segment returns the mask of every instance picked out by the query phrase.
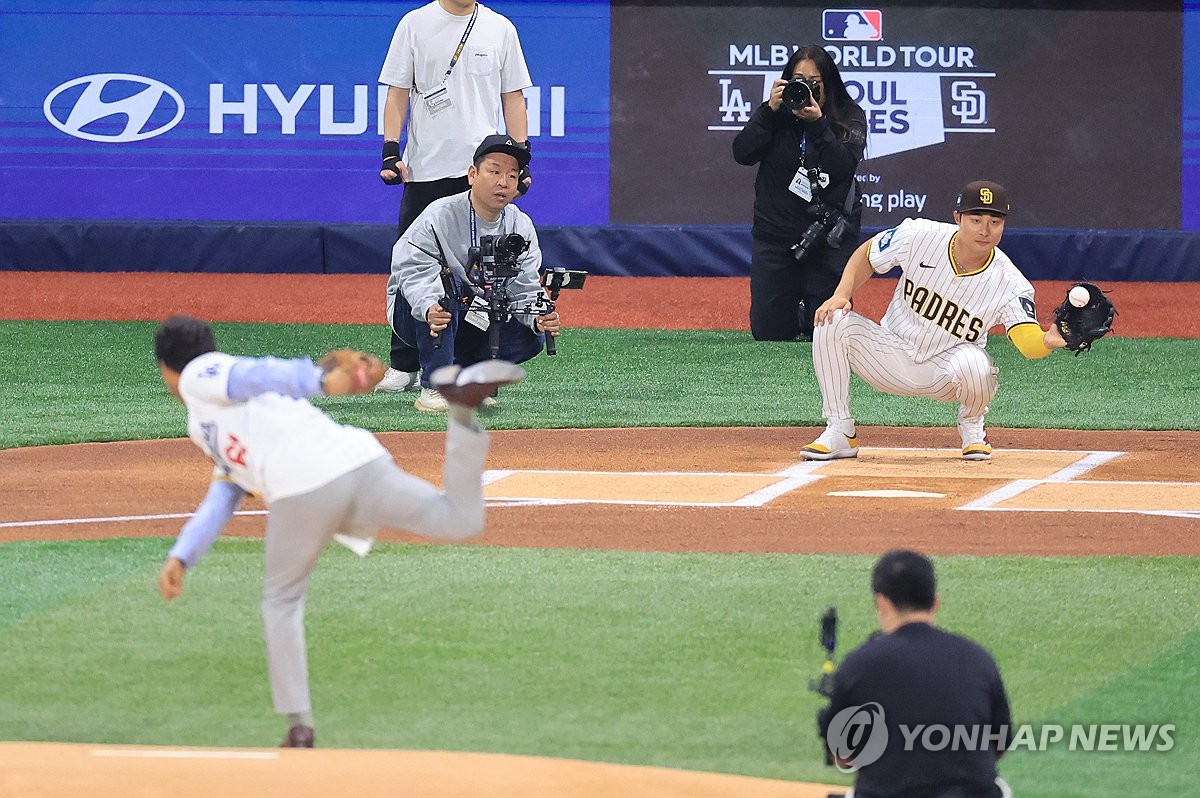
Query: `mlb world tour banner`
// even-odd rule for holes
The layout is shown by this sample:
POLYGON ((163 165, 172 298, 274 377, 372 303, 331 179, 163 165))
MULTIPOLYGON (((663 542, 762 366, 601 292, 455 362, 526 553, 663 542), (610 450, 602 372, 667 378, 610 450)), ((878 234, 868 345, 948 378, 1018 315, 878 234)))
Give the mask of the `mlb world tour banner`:
MULTIPOLYGON (((887 226, 913 214, 947 219, 955 193, 969 179, 988 177, 1010 187, 1016 228, 1200 230, 1200 4, 1063 4, 1073 11, 890 6, 881 9, 645 3, 599 0, 498 0, 489 4, 516 23, 535 85, 527 91, 536 188, 519 202, 542 225, 582 226, 611 224, 746 225, 752 220, 754 169, 734 163, 730 144, 796 47, 814 42, 827 48, 869 119, 868 156, 859 169, 867 226, 887 226)), ((394 221, 400 192, 378 181, 383 92, 376 79, 397 20, 421 2, 361 2, 357 0, 5 0, 0 30, 0 219, 243 220, 387 224, 394 221)))
POLYGON ((672 224, 751 222, 755 168, 736 165, 731 155, 731 141, 765 97, 796 47, 822 44, 837 63, 852 97, 866 110, 869 125, 867 158, 857 172, 866 205, 865 226, 888 226, 915 214, 948 220, 956 193, 969 179, 988 178, 1009 186, 1016 226, 1056 228, 1181 229, 1181 14, 1160 3, 1074 11, 907 7, 865 10, 771 6, 743 8, 615 6, 612 27, 612 221, 672 224))

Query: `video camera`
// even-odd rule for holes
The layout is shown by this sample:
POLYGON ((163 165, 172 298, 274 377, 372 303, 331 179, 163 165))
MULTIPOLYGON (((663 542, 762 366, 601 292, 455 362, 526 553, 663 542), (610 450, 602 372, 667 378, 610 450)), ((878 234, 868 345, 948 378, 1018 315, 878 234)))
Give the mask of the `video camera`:
MULTIPOLYGON (((465 268, 467 279, 486 306, 489 322, 489 346, 492 357, 498 357, 500 328, 513 316, 543 316, 554 312, 560 289, 582 289, 588 272, 558 268, 545 271, 540 277, 540 283, 546 291, 524 306, 515 305, 508 292, 508 282, 520 276, 519 257, 528 250, 530 243, 517 232, 499 236, 487 235, 479 237, 479 245, 468 248, 468 259, 465 268)), ((546 334, 545 347, 547 355, 556 355, 556 345, 554 336, 546 334)))
MULTIPOLYGON (((801 260, 812 245, 823 237, 829 247, 834 248, 840 246, 845 235, 850 229, 850 220, 837 208, 819 200, 808 207, 808 215, 815 217, 802 236, 800 242, 791 247, 796 260, 801 260)), ((814 179, 813 185, 817 185, 814 179)))
POLYGON ((814 102, 819 103, 821 98, 821 83, 815 79, 810 81, 802 77, 794 77, 785 86, 782 93, 782 104, 792 111, 801 110, 814 102))
MULTIPOLYGON (((830 606, 821 617, 819 634, 820 643, 825 652, 825 660, 818 676, 810 679, 808 683, 808 690, 831 700, 833 692, 833 675, 836 669, 835 660, 835 654, 837 643, 837 631, 838 617, 836 607, 830 606)), ((832 754, 827 745, 823 745, 825 756, 825 763, 830 766, 834 765, 832 754)), ((830 709, 826 705, 818 713, 818 720, 830 709)))
POLYGON ((516 232, 499 236, 491 235, 479 236, 479 246, 468 248, 468 269, 474 266, 482 271, 477 281, 468 270, 468 277, 474 284, 484 284, 517 277, 520 271, 517 265, 518 259, 529 247, 529 242, 516 232))

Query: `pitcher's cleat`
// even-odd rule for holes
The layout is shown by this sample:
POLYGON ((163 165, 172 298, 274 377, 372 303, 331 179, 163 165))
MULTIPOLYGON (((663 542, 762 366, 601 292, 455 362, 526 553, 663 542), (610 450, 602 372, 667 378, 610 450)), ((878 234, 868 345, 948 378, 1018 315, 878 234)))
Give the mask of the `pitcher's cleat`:
POLYGON ((297 724, 290 728, 287 736, 279 746, 285 748, 314 748, 315 742, 315 737, 313 728, 309 726, 301 724, 297 724))

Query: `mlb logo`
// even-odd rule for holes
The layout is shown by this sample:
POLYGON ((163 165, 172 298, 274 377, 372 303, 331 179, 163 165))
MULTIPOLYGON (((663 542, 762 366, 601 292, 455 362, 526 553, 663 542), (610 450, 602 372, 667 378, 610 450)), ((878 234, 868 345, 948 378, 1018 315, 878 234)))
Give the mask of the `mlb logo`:
POLYGON ((827 9, 823 11, 823 27, 825 41, 877 41, 882 39, 882 14, 880 10, 827 9))

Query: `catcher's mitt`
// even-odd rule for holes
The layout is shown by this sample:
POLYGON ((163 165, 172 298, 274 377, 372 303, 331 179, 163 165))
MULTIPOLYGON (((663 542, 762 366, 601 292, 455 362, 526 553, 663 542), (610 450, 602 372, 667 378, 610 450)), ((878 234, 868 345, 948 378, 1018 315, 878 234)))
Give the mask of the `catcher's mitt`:
POLYGON ((1088 301, 1083 306, 1077 307, 1070 301, 1070 293, 1054 311, 1055 327, 1066 343, 1066 348, 1077 355, 1090 349, 1093 342, 1111 331, 1114 317, 1117 312, 1113 304, 1099 287, 1091 283, 1081 282, 1071 288, 1081 287, 1088 293, 1088 301))
POLYGON ((384 376, 387 367, 377 357, 356 350, 342 349, 329 352, 317 364, 324 372, 322 387, 326 395, 362 394, 372 391, 384 376))

